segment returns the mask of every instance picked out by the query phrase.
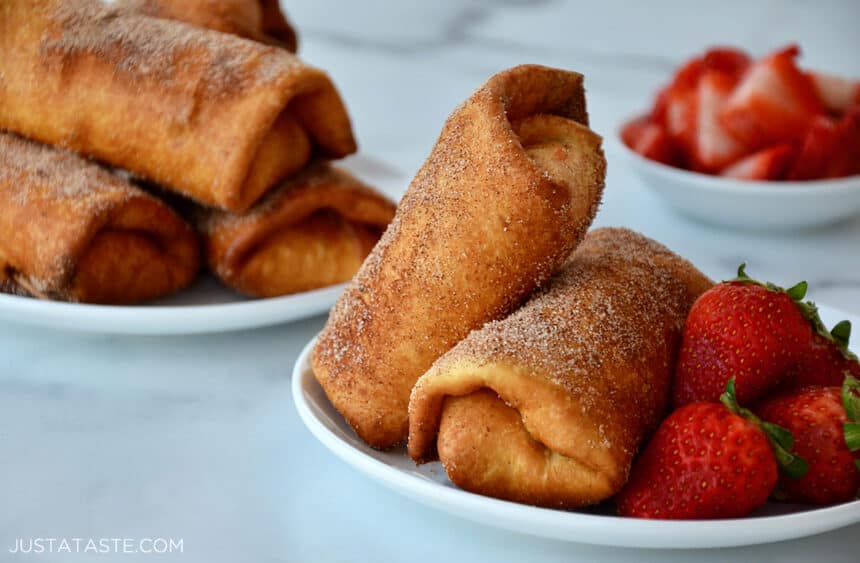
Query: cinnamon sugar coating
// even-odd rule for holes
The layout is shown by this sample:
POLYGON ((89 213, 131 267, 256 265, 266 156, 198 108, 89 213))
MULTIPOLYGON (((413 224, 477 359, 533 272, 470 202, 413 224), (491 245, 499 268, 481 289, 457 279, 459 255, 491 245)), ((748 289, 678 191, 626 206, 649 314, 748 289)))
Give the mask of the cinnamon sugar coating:
POLYGON ((615 494, 626 481, 632 459, 645 438, 656 428, 667 407, 672 375, 686 315, 694 300, 713 283, 692 265, 654 241, 624 228, 591 231, 561 271, 523 306, 505 319, 488 322, 440 358, 415 384, 410 403, 409 453, 420 462, 439 455, 451 480, 470 491, 538 505, 573 507, 598 502, 615 494))
POLYGON ((166 205, 111 172, 68 151, 38 144, 7 133, 0 133, 0 287, 3 291, 54 299, 101 302, 133 302, 171 293, 190 283, 198 271, 199 259, 197 240, 190 228, 166 205))
POLYGON ((178 20, 197 26, 233 34, 282 47, 292 52, 297 51, 297 37, 295 31, 281 11, 278 0, 116 0, 111 3, 130 10, 155 17, 178 20))
POLYGON ((305 166, 314 154, 338 158, 356 150, 349 120, 341 98, 325 73, 307 65, 288 51, 227 34, 103 5, 96 0, 10 0, 0 5, 0 127, 52 145, 61 145, 122 168, 209 205, 237 211, 247 209, 272 186, 305 166))
POLYGON ((239 214, 199 207, 194 214, 194 222, 203 239, 209 268, 227 285, 240 292, 255 296, 272 296, 304 291, 347 281, 353 276, 394 215, 395 205, 377 191, 361 182, 350 173, 325 161, 319 161, 273 190, 246 213, 239 214))

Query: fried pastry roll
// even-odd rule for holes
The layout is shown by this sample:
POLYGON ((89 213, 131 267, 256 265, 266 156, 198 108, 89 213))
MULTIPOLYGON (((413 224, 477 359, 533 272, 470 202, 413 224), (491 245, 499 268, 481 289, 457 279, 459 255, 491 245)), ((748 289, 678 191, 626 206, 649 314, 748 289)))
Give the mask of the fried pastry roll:
POLYGON ((308 66, 288 51, 231 35, 102 5, 97 0, 9 0, 0 7, 0 127, 49 144, 61 145, 129 171, 209 205, 235 211, 246 210, 272 186, 303 168, 314 154, 338 158, 356 150, 349 119, 340 96, 325 73, 308 66))
POLYGON ((439 357, 475 328, 510 311, 559 268, 591 223, 602 194, 605 166, 600 137, 588 128, 582 74, 526 64, 495 75, 449 117, 434 148, 409 187, 390 226, 334 308, 311 358, 316 376, 331 401, 362 439, 372 446, 384 449, 406 440, 409 392, 417 379, 439 357))
POLYGON ((237 35, 258 41, 280 46, 292 52, 297 51, 297 37, 294 30, 281 11, 278 0, 119 0, 112 3, 123 7, 156 17, 179 20, 194 25, 237 35))
POLYGON ((409 453, 419 463, 439 457, 451 481, 464 489, 493 497, 544 506, 575 507, 595 503, 612 496, 625 483, 633 457, 645 438, 656 428, 668 403, 671 377, 686 315, 694 300, 713 283, 690 264, 652 240, 625 229, 599 229, 588 234, 562 270, 523 306, 504 320, 491 322, 468 336, 438 360, 416 383, 410 400, 409 453))
POLYGON ((0 133, 0 290, 43 298, 98 303, 132 303, 169 294, 189 284, 200 269, 198 242, 191 228, 165 204, 112 173, 67 151, 37 144, 6 133, 0 133))
POLYGON ((283 295, 317 288, 347 281, 354 275, 394 215, 395 207, 389 200, 348 173, 325 162, 318 162, 302 173, 270 192, 246 214, 237 214, 216 210, 198 209, 195 214, 195 222, 203 237, 209 267, 226 285, 242 293, 259 297, 283 295))

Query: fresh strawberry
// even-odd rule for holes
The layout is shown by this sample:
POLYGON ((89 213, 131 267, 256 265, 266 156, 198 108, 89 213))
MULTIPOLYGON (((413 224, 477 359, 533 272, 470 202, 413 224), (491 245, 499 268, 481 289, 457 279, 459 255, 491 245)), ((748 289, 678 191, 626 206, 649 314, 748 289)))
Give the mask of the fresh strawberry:
POLYGON ((746 146, 738 141, 724 129, 719 117, 738 80, 731 75, 716 70, 708 69, 702 73, 698 83, 697 94, 695 139, 692 148, 691 162, 694 170, 713 173, 720 170, 749 152, 746 146))
POLYGON ((808 347, 796 369, 795 373, 789 384, 791 389, 796 389, 812 386, 840 386, 846 373, 860 379, 860 363, 857 356, 848 349, 851 327, 851 323, 847 320, 839 323, 829 332, 822 324, 814 331, 808 347))
POLYGON ((788 175, 789 179, 798 180, 825 178, 835 178, 860 174, 860 105, 854 105, 838 119, 822 115, 813 120, 804 138, 800 152, 788 175))
POLYGON ((720 172, 721 176, 747 180, 779 180, 784 179, 796 153, 795 148, 789 144, 779 144, 758 151, 737 161, 720 172))
POLYGON ((850 80, 840 77, 819 72, 808 72, 807 75, 812 82, 818 95, 827 110, 833 113, 842 113, 848 110, 851 106, 860 102, 860 82, 850 80))
POLYGON ((622 140, 631 149, 649 159, 675 166, 681 166, 683 156, 670 138, 661 124, 655 122, 648 117, 643 117, 633 120, 624 126, 621 133, 622 140))
POLYGON ((616 497, 616 504, 620 515, 646 518, 685 519, 733 518, 747 515, 766 502, 778 480, 778 464, 794 475, 802 475, 806 469, 803 460, 790 455, 785 449, 791 442, 791 436, 783 429, 763 423, 747 410, 738 406, 731 381, 721 399, 723 403, 697 402, 682 407, 665 419, 635 463, 628 483, 616 497))
POLYGON ((788 501, 821 504, 830 504, 849 501, 857 498, 860 487, 860 409, 860 381, 848 375, 842 387, 809 387, 769 400, 758 409, 761 418, 788 429, 794 435, 794 445, 788 449, 794 454, 803 457, 810 467, 806 475, 798 479, 781 476, 777 498, 788 501))
POLYGON ((800 141, 814 117, 824 111, 823 105, 810 78, 797 67, 794 59, 800 52, 798 46, 791 46, 754 63, 747 71, 732 95, 726 103, 721 116, 724 125, 735 137, 752 147, 761 147, 772 143, 800 141))
POLYGON ((686 321, 675 375, 673 400, 676 407, 695 401, 716 401, 729 379, 735 377, 739 400, 746 404, 753 404, 781 386, 799 361, 811 337, 810 304, 801 302, 808 288, 805 281, 785 290, 772 284, 762 284, 749 278, 744 271, 745 264, 739 268, 737 278, 717 285, 706 292, 694 303, 686 321))

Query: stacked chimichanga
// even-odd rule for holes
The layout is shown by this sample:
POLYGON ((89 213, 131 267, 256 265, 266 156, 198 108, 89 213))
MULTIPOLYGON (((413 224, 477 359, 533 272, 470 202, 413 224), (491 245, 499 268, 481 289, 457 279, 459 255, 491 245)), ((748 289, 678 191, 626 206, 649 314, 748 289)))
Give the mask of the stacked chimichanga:
POLYGON ((198 241, 190 227, 165 204, 122 178, 70 152, 45 146, 8 134, 0 133, 0 287, 4 291, 44 298, 101 303, 132 303, 168 294, 190 284, 199 269, 198 241))
POLYGON ((10 0, 4 4, 0 27, 0 73, 4 77, 0 95, 0 127, 49 144, 60 145, 96 158, 177 191, 201 203, 233 211, 243 212, 277 183, 301 170, 316 155, 339 158, 356 150, 349 119, 340 96, 326 74, 305 64, 289 51, 227 34, 124 10, 88 0, 10 0))
POLYGON ((270 192, 248 212, 241 214, 199 207, 193 214, 193 221, 202 235, 207 263, 214 274, 226 285, 246 295, 264 297, 289 294, 344 282, 353 276, 393 217, 395 206, 386 198, 344 170, 326 162, 317 162, 301 173, 270 192))
POLYGON ((297 52, 297 34, 280 9, 278 0, 115 0, 113 4, 151 16, 181 21, 194 25, 237 35, 262 42, 280 46, 292 52, 297 52))
MULTIPOLYGON (((0 7, 0 129, 76 152, 114 168, 128 170, 135 181, 180 194, 198 206, 196 226, 207 226, 200 233, 207 250, 208 265, 228 286, 251 295, 272 297, 348 280, 378 238, 392 213, 392 203, 355 179, 320 162, 353 153, 356 148, 347 111, 328 75, 295 57, 295 35, 275 1, 227 2, 155 0, 123 0, 110 5, 94 0, 10 0, 0 7), (252 250, 241 246, 251 240, 270 242, 252 250), (369 216, 354 213, 355 201, 369 216), (291 222, 284 219, 290 212, 297 215, 291 222), (297 188, 301 183, 320 189, 297 188), (306 217, 295 211, 308 208, 306 217)), ((110 302, 136 301, 160 294, 147 293, 111 294, 110 302)), ((50 298, 85 299, 61 292, 38 292, 34 286, 29 293, 50 298)), ((104 263, 105 270, 120 268, 121 256, 104 263)), ((38 214, 40 202, 34 201, 22 213, 38 214)), ((91 292, 86 300, 109 299, 91 292)), ((187 266, 197 271, 197 255, 187 266)), ((21 217, 7 217, 11 225, 21 217)))

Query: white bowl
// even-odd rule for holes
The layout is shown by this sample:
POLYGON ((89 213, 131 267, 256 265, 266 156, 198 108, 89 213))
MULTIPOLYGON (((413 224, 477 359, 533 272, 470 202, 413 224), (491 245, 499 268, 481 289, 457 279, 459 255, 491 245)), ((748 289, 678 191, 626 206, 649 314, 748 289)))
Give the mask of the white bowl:
POLYGON ((642 178, 643 182, 671 207, 685 215, 707 223, 736 228, 763 230, 783 230, 804 229, 831 224, 857 215, 860 211, 860 175, 837 179, 806 181, 748 181, 727 178, 679 169, 645 158, 628 147, 616 136, 615 140, 628 165, 642 178))

